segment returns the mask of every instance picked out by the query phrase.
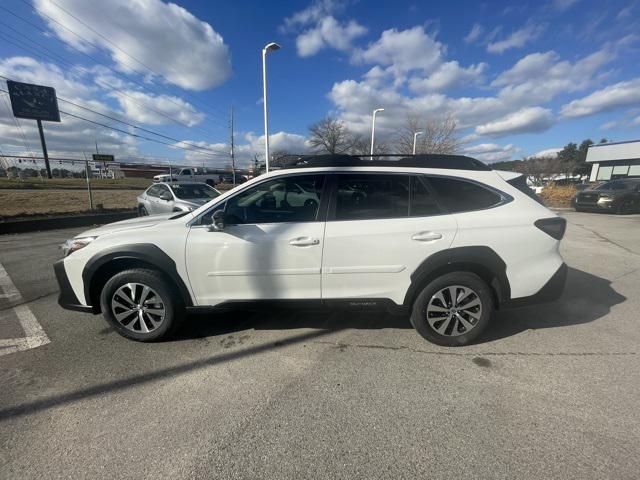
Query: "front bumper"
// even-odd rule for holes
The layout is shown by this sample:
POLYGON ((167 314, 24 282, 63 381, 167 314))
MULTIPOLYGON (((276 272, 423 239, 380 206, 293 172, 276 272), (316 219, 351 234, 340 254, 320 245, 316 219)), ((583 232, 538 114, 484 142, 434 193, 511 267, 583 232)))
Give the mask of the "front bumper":
POLYGON ((548 281, 538 292, 531 296, 512 299, 503 304, 503 308, 516 308, 551 302, 558 299, 561 295, 564 289, 568 272, 567 264, 563 263, 548 281))
POLYGON ((58 299, 58 303, 62 308, 70 310, 93 313, 93 309, 92 306, 83 305, 80 303, 71 286, 64 266, 64 258, 55 263, 54 264, 54 270, 60 290, 58 299))

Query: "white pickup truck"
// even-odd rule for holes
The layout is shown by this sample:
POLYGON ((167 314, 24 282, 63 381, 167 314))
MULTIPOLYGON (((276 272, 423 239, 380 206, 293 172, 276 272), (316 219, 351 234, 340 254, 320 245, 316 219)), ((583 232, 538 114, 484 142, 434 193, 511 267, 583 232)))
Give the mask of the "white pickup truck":
POLYGON ((154 182, 172 182, 188 181, 205 183, 213 186, 220 181, 220 174, 211 172, 207 169, 188 167, 179 169, 177 172, 157 175, 153 177, 154 182))

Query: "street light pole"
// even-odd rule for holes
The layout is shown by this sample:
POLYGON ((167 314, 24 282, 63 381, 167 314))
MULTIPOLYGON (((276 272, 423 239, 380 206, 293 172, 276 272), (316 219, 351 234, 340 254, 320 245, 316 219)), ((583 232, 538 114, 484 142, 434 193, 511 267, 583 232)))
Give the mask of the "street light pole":
POLYGON ((422 134, 425 132, 419 131, 418 132, 414 132, 413 143, 413 147, 412 154, 415 155, 416 153, 416 144, 417 136, 422 134))
POLYGON ((267 93, 267 84, 266 61, 266 57, 269 52, 279 50, 281 47, 276 43, 273 42, 268 44, 263 48, 262 53, 263 81, 263 97, 264 119, 265 150, 265 162, 266 172, 269 173, 269 141, 268 118, 267 93))
POLYGON ((378 108, 373 111, 372 120, 371 146, 370 152, 371 156, 370 159, 373 160, 374 147, 375 135, 375 125, 376 117, 377 113, 384 111, 384 108, 378 108))

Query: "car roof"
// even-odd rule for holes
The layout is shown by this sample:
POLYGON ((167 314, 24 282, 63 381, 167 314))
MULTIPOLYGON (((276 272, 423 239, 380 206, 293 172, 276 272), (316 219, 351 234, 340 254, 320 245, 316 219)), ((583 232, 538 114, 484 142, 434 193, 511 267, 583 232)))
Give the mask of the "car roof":
POLYGON ((157 182, 153 184, 156 185, 163 185, 170 186, 168 187, 179 185, 177 186, 184 185, 205 185, 209 187, 211 186, 206 183, 202 182, 186 181, 179 181, 175 182, 157 182))
POLYGON ((278 162, 281 167, 285 169, 315 168, 322 167, 354 167, 429 168, 480 171, 491 171, 491 167, 478 160, 471 157, 460 155, 430 154, 408 155, 361 155, 330 154, 326 155, 290 155, 278 162))

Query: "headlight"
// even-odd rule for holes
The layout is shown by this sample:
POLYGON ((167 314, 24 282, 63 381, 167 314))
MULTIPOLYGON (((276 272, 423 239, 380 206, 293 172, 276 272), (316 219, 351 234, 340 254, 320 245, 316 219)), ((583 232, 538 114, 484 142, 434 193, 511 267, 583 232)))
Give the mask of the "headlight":
POLYGON ((69 239, 65 241, 65 243, 60 246, 63 251, 65 257, 78 250, 82 249, 98 237, 92 236, 94 237, 85 237, 69 239))

